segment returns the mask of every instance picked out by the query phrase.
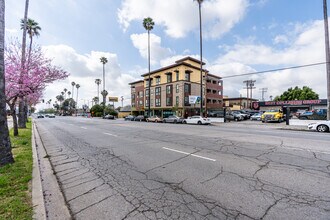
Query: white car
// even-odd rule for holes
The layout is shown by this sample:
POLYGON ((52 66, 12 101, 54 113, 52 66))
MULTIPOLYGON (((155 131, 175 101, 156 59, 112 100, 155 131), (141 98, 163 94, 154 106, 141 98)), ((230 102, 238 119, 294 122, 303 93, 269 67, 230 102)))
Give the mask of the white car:
POLYGON ((316 123, 312 123, 308 124, 308 130, 315 130, 319 132, 329 132, 330 126, 330 121, 328 120, 326 121, 321 121, 316 123))
POLYGON ((259 113, 257 113, 253 115, 250 117, 251 122, 253 120, 255 120, 260 121, 261 119, 261 115, 263 114, 259 113))
POLYGON ((202 116, 194 116, 190 117, 186 118, 188 119, 184 119, 182 123, 187 124, 196 124, 200 125, 205 124, 209 124, 211 123, 210 119, 201 117, 202 116))

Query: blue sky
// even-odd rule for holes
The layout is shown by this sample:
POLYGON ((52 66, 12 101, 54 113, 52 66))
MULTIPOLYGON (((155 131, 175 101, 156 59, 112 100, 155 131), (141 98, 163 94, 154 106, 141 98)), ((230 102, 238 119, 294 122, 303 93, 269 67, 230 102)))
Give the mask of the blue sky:
MULTIPOLYGON (((142 24, 143 18, 150 16, 155 20, 155 26, 151 36, 151 48, 152 70, 171 63, 184 56, 199 57, 198 4, 192 0, 121 0, 30 0, 29 17, 37 21, 42 28, 41 35, 34 41, 43 47, 47 56, 54 59, 54 64, 61 66, 71 74, 68 79, 48 86, 44 94, 44 100, 53 99, 65 88, 71 90, 71 81, 81 84, 79 102, 87 104, 97 93, 97 88, 94 82, 95 78, 102 78, 102 66, 98 59, 102 56, 106 56, 110 62, 106 65, 106 88, 112 96, 124 96, 124 104, 130 104, 130 90, 128 83, 140 78, 141 74, 147 72, 147 36, 142 24)), ((203 58, 206 63, 206 67, 213 75, 226 76, 283 67, 325 62, 323 18, 323 0, 205 0, 202 6, 203 22, 203 58)), ((326 80, 325 65, 307 68, 283 71, 247 77, 237 77, 224 80, 224 94, 232 97, 245 96, 243 80, 256 79, 254 98, 261 98, 260 88, 268 88, 266 97, 279 95, 290 87, 307 85, 320 94, 321 98, 326 98, 326 80)), ((6 1, 6 41, 14 37, 21 39, 20 20, 23 16, 25 0, 6 1)), ((47 106, 39 104, 39 109, 47 106)))

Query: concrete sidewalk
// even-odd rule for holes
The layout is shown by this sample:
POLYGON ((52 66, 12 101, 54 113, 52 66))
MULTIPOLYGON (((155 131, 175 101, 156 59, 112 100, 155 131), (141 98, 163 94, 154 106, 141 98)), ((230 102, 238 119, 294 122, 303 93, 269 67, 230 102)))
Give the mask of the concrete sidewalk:
POLYGON ((66 204, 63 194, 59 185, 52 166, 49 160, 49 157, 44 146, 43 141, 39 133, 37 124, 33 121, 32 134, 33 165, 32 192, 32 198, 33 208, 34 212, 33 219, 41 220, 48 219, 72 219, 69 209, 66 204))

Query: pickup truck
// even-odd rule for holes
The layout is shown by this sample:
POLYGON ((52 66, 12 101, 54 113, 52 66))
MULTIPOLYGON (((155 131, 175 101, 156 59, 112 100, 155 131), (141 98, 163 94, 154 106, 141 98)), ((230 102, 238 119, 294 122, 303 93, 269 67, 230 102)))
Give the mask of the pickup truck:
POLYGON ((327 110, 325 109, 315 109, 311 111, 307 111, 301 114, 300 114, 298 118, 302 120, 307 120, 305 119, 314 120, 325 120, 327 116, 327 110))
POLYGON ((261 119, 262 123, 267 122, 280 122, 284 121, 284 116, 282 111, 280 110, 269 110, 265 112, 264 112, 261 117, 261 119))

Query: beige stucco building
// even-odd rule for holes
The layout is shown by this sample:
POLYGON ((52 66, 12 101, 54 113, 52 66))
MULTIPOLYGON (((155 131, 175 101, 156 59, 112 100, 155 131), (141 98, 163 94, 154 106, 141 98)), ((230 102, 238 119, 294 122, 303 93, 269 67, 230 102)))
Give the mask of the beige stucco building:
MULTIPOLYGON (((196 96, 200 97, 200 61, 190 57, 185 57, 185 58, 178 60, 173 64, 150 72, 150 105, 151 115, 157 115, 162 117, 166 117, 170 115, 186 116, 191 115, 198 115, 200 110, 200 104, 189 104, 189 96, 196 96)), ((203 107, 204 113, 216 110, 222 109, 223 103, 223 89, 221 77, 211 74, 205 69, 203 67, 203 107)), ((142 75, 143 79, 129 84, 131 87, 131 97, 132 113, 136 115, 139 114, 143 114, 147 115, 149 104, 149 72, 142 75)))

